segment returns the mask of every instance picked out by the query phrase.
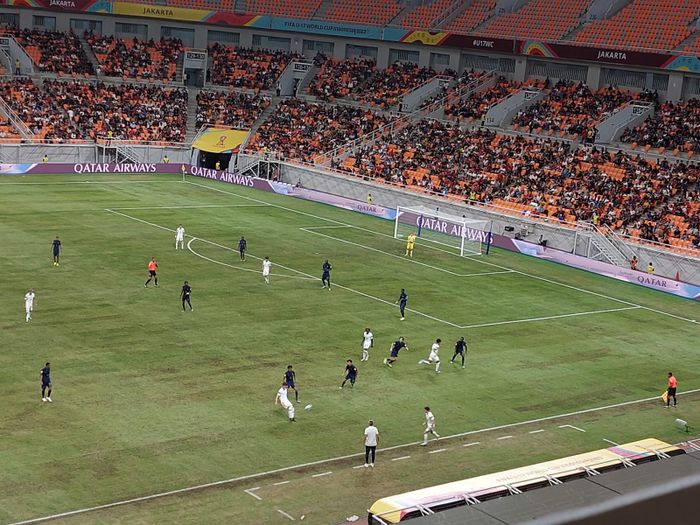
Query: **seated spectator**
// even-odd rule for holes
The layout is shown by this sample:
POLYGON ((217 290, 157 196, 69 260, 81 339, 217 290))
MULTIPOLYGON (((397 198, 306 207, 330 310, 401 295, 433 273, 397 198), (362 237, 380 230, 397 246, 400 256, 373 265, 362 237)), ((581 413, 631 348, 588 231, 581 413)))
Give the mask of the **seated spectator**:
POLYGON ((135 38, 131 39, 121 39, 113 36, 99 37, 92 33, 86 32, 84 37, 86 41, 92 48, 100 65, 101 73, 107 76, 137 79, 174 80, 176 76, 177 64, 184 49, 182 42, 178 39, 171 39, 161 38, 158 42, 151 39, 147 41, 141 41, 135 38))
POLYGON ((495 85, 485 90, 474 93, 468 97, 464 98, 458 98, 447 103, 444 108, 444 113, 447 118, 470 119, 478 120, 483 118, 490 107, 499 102, 522 87, 523 84, 507 80, 503 77, 499 77, 495 85))
POLYGON ((422 68, 413 63, 401 62, 396 62, 383 70, 378 70, 361 85, 352 95, 354 99, 362 103, 372 105, 386 110, 399 104, 402 95, 407 92, 418 87, 425 82, 438 74, 431 68, 422 68))
POLYGON ((217 43, 209 45, 211 83, 221 85, 258 90, 269 90, 273 88, 285 68, 293 59, 298 58, 299 54, 280 51, 257 50, 237 47, 233 47, 217 43))
POLYGON ((252 139, 249 149, 275 152, 284 157, 311 162, 317 157, 375 130, 388 123, 389 119, 366 109, 349 106, 330 105, 309 103, 298 99, 287 99, 279 104, 274 114, 261 125, 252 139))
POLYGON ((13 27, 3 30, 4 34, 12 35, 32 59, 38 70, 44 72, 81 75, 94 74, 94 69, 83 49, 79 38, 72 33, 65 33, 54 31, 46 31, 35 29, 18 29, 13 27))
POLYGON ((663 148, 671 151, 676 150, 700 153, 700 99, 692 99, 686 102, 668 102, 660 105, 654 115, 650 117, 638 127, 626 130, 621 138, 621 142, 635 143, 641 146, 647 146, 655 148, 663 148))
POLYGON ((270 98, 266 96, 208 90, 201 90, 197 96, 197 105, 196 128, 200 129, 204 124, 229 126, 240 129, 250 129, 260 115, 270 104, 270 98))
POLYGON ((323 100, 327 101, 357 93, 359 89, 376 71, 376 62, 372 59, 362 58, 358 59, 337 60, 331 59, 324 62, 309 88, 309 93, 323 100))

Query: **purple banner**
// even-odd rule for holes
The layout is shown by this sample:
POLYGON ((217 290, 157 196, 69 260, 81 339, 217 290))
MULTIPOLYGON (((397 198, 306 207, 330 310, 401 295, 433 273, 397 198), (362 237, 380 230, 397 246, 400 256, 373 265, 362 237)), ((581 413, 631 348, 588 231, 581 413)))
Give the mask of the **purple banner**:
POLYGON ((188 165, 188 174, 192 176, 214 180, 238 186, 253 188, 264 191, 282 194, 289 194, 291 185, 274 181, 241 175, 240 173, 234 173, 212 169, 188 165))
POLYGON ((351 199, 314 190, 297 187, 293 187, 289 192, 289 195, 311 201, 323 203, 337 207, 390 220, 394 220, 396 213, 396 209, 378 206, 351 199))
POLYGON ((150 163, 125 163, 121 164, 113 163, 79 163, 75 164, 55 163, 35 163, 33 164, 0 164, 0 174, 6 175, 29 174, 69 174, 73 173, 78 174, 87 173, 124 174, 153 173, 151 174, 182 173, 182 164, 150 163))

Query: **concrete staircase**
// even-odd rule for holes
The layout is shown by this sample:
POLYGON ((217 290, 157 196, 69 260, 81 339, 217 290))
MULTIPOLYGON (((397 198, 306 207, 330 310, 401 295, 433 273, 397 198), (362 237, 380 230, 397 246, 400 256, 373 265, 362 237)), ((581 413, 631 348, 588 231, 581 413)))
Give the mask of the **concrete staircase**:
POLYGON ((180 55, 177 62, 176 67, 176 73, 174 81, 182 83, 183 79, 184 67, 184 51, 180 55))
POLYGON ((197 88, 187 87, 188 95, 187 118, 187 129, 184 142, 189 145, 196 135, 198 131, 196 127, 197 106, 197 94, 201 91, 197 88))
POLYGON ((297 95, 308 95, 308 89, 310 85, 313 81, 315 77, 320 70, 318 66, 314 65, 307 73, 305 77, 300 81, 297 87, 297 95))
POLYGON ((451 5, 449 9, 432 22, 436 28, 441 29, 460 16, 466 9, 472 5, 472 0, 462 1, 456 0, 451 5))
POLYGON ((244 151, 249 141, 254 135, 262 124, 276 111, 277 107, 284 97, 280 97, 272 96, 270 104, 260 115, 251 128, 248 136, 245 142, 241 145, 240 150, 244 151))
POLYGON ((92 65, 96 73, 98 71, 99 63, 95 54, 93 50, 90 45, 86 42, 82 36, 79 37, 83 49, 89 61, 92 65))

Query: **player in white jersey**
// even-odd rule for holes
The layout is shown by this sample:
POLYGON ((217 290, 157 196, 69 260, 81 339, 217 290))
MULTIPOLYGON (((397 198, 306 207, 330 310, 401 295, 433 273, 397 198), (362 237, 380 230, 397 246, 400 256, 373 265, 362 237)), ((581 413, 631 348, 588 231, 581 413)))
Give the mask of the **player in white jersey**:
POLYGON ((265 258, 262 263, 262 273, 264 280, 266 284, 269 284, 270 280, 269 279, 270 272, 271 262, 269 259, 269 257, 265 257, 265 258))
POLYGON ((423 441, 421 445, 424 446, 428 444, 428 435, 432 433, 437 439, 441 436, 435 431, 435 418, 429 407, 424 407, 426 422, 425 420, 425 425, 423 441))
POLYGON ((32 319, 31 314, 33 310, 34 302, 35 298, 35 294, 33 289, 29 289, 24 296, 25 310, 26 315, 25 316, 25 321, 28 322, 32 319))
POLYGON ((371 328, 366 328, 364 332, 363 332, 362 353, 361 361, 368 361, 369 353, 369 349, 373 347, 373 334, 370 329, 371 328))
POLYGON ((295 411, 294 406, 288 399, 288 384, 285 382, 283 382, 275 397, 275 406, 279 403, 283 408, 287 410, 290 423, 295 421, 295 411))
POLYGON ((178 248, 178 243, 180 248, 180 249, 184 249, 184 244, 185 230, 182 224, 181 224, 177 227, 176 232, 176 240, 175 245, 176 251, 178 248))
POLYGON ((440 348, 441 339, 438 338, 432 345, 431 350, 429 356, 427 360, 423 359, 419 360, 419 364, 428 364, 435 363, 435 370, 436 374, 440 374, 440 361, 438 353, 440 348))

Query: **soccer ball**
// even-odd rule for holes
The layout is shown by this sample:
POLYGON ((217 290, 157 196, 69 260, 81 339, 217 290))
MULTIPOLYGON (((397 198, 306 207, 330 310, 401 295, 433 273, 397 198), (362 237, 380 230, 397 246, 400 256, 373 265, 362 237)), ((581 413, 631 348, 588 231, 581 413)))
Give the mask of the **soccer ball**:
POLYGON ((304 410, 308 411, 312 409, 312 405, 311 404, 307 404, 304 408, 304 410))

